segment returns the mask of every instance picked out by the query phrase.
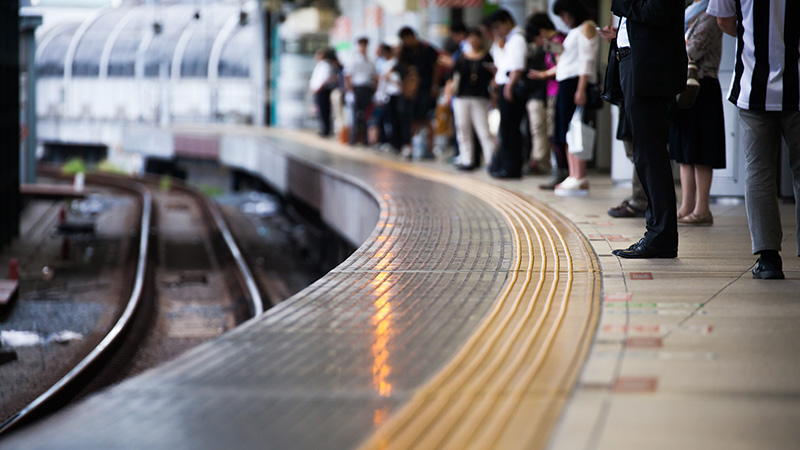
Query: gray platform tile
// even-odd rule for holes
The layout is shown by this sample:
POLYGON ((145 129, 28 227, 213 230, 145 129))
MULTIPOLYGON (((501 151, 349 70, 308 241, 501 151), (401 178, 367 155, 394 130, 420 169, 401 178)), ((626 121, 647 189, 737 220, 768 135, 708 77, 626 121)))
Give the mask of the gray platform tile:
POLYGON ((379 197, 383 214, 368 241, 337 268, 294 297, 284 301, 262 316, 165 365, 103 393, 10 440, 31 447, 56 443, 75 448, 225 448, 233 444, 238 448, 349 448, 360 442, 416 389, 441 368, 474 330, 504 287, 514 258, 512 235, 503 216, 486 202, 455 188, 363 163, 333 156, 293 143, 291 153, 362 181, 379 197))

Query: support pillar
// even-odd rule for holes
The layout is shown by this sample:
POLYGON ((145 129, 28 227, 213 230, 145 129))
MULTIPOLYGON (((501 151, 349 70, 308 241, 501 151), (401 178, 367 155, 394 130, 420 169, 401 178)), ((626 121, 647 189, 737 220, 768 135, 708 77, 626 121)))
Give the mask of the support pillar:
POLYGON ((24 152, 22 180, 26 183, 36 183, 36 153, 38 144, 37 133, 36 94, 36 82, 35 57, 36 49, 35 30, 42 22, 42 16, 20 16, 21 53, 21 67, 25 67, 24 75, 25 99, 24 105, 25 121, 21 138, 25 140, 24 145, 24 152))
POLYGON ((428 8, 428 16, 427 39, 429 42, 440 49, 443 48, 446 41, 449 35, 450 19, 450 9, 446 7, 435 6, 435 1, 431 1, 428 8))
POLYGON ((21 205, 19 189, 20 175, 20 134, 19 105, 20 101, 19 80, 19 1, 0 1, 0 83, 3 87, 0 91, 0 134, 4 140, 0 148, 0 247, 19 235, 19 214, 21 205))

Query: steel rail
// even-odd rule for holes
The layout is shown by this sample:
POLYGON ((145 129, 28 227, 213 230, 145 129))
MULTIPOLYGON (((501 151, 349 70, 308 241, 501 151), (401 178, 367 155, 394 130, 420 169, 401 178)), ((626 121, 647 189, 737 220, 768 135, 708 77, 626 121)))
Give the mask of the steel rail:
POLYGON ((132 291, 124 311, 110 331, 96 347, 63 377, 46 391, 0 425, 0 434, 5 432, 24 419, 31 416, 36 410, 61 393, 85 372, 93 364, 103 356, 129 326, 134 315, 141 302, 146 272, 147 251, 150 240, 150 227, 152 219, 152 196, 146 189, 126 187, 127 189, 138 191, 142 198, 142 208, 136 275, 132 291))
MULTIPOLYGON (((135 281, 123 313, 109 332, 93 350, 56 383, 22 409, 0 424, 0 436, 30 416, 45 404, 63 392, 88 370, 96 361, 105 356, 110 347, 118 342, 131 323, 134 315, 140 305, 147 269, 148 248, 150 244, 150 229, 152 225, 153 200, 152 195, 142 184, 147 181, 125 180, 117 176, 94 174, 90 176, 92 182, 114 186, 137 192, 142 197, 142 212, 135 281)), ((252 316, 257 317, 264 312, 263 300, 254 277, 247 264, 242 253, 218 208, 196 191, 186 186, 179 186, 204 205, 219 232, 239 271, 250 299, 252 316)), ((51 176, 63 176, 48 169, 42 171, 51 176)))

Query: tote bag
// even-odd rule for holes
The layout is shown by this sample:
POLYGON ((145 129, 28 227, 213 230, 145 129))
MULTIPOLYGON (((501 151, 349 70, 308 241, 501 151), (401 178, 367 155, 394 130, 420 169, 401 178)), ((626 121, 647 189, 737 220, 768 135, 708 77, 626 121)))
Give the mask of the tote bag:
POLYGON ((596 130, 591 126, 583 122, 583 107, 577 107, 570 122, 566 138, 569 149, 569 153, 582 160, 588 160, 592 158, 594 145, 596 134, 596 130))

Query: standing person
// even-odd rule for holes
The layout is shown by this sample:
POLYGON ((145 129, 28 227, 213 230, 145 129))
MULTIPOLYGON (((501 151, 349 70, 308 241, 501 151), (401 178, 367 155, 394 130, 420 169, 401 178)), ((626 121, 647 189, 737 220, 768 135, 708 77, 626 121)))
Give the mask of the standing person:
MULTIPOLYGON (((416 92, 407 111, 408 119, 411 124, 411 137, 423 130, 427 133, 427 151, 430 152, 433 147, 433 130, 431 120, 438 96, 439 73, 437 69, 438 53, 431 45, 417 38, 415 31, 409 27, 404 27, 399 31, 398 35, 402 42, 402 50, 404 54, 401 59, 409 61, 419 78, 416 92)), ((402 155, 407 158, 411 157, 410 147, 402 155)))
POLYGON ((704 7, 696 8, 697 5, 708 5, 708 0, 697 0, 685 10, 686 21, 690 24, 686 33, 686 49, 688 57, 696 64, 700 88, 695 101, 691 108, 685 110, 677 109, 676 119, 670 123, 670 138, 669 147, 671 158, 680 163, 682 201, 677 213, 679 224, 692 225, 713 225, 713 217, 709 208, 709 199, 713 173, 713 169, 725 168, 725 134, 721 87, 717 78, 722 52, 722 33, 718 26, 714 17, 707 14, 704 7))
MULTIPOLYGON (((556 30, 547 13, 536 13, 529 18, 526 27, 526 33, 528 38, 545 51, 545 62, 546 96, 546 100, 530 99, 527 106, 533 138, 533 155, 529 166, 533 174, 546 173, 551 166, 551 142, 554 132, 555 107, 559 84, 555 79, 555 71, 560 55, 563 51, 564 34, 556 30)), ((552 189, 568 176, 568 164, 564 149, 554 148, 557 167, 553 169, 551 179, 539 187, 546 189, 552 189)))
POLYGON ((367 58, 367 52, 369 41, 366 37, 362 37, 357 40, 358 49, 351 63, 344 71, 346 91, 352 92, 353 98, 352 108, 353 128, 350 137, 350 144, 353 145, 361 139, 363 143, 367 145, 367 127, 366 123, 367 115, 375 90, 377 75, 374 64, 367 58))
POLYGON ((800 257, 800 80, 800 35, 797 24, 800 3, 795 0, 710 0, 707 13, 717 18, 718 25, 726 33, 737 38, 737 61, 728 99, 737 106, 741 134, 740 138, 746 159, 746 181, 745 200, 752 243, 752 252, 760 256, 752 272, 755 279, 784 279, 780 254, 782 235, 776 181, 778 177, 777 161, 780 154, 782 135, 788 145, 795 200, 797 235, 797 253, 800 257))
POLYGON ((497 88, 498 106, 500 113, 499 144, 490 168, 490 175, 495 178, 520 178, 522 174, 522 136, 520 127, 524 112, 526 98, 514 90, 521 78, 526 65, 527 45, 522 29, 518 27, 510 13, 504 9, 499 9, 486 18, 485 23, 491 30, 496 40, 491 53, 497 68, 494 79, 497 88))
POLYGON ((411 114, 409 111, 412 105, 418 89, 419 76, 400 45, 393 49, 393 57, 390 62, 391 68, 387 76, 387 93, 389 97, 388 108, 392 118, 392 148, 402 155, 411 155, 411 122, 409 118, 411 114))
MULTIPOLYGON (((631 196, 625 199, 618 205, 609 209, 607 212, 611 217, 620 218, 624 218, 645 217, 648 201, 643 187, 634 167, 632 178, 632 187, 631 196)), ((620 105, 616 138, 622 141, 625 149, 626 156, 633 164, 633 148, 632 135, 627 117, 625 113, 624 105, 620 105)))
POLYGON ((456 164, 456 168, 460 170, 472 170, 476 167, 473 164, 473 129, 479 138, 485 161, 490 162, 494 148, 494 143, 489 131, 488 118, 490 84, 494 74, 494 66, 492 58, 485 49, 484 39, 480 30, 476 28, 469 30, 469 50, 465 52, 455 61, 453 78, 448 82, 455 91, 453 102, 456 134, 460 150, 459 160, 456 164))
MULTIPOLYGON (((563 51, 555 68, 555 78, 559 84, 555 117, 554 145, 559 148, 558 152, 565 152, 569 173, 568 177, 554 186, 556 195, 588 195, 589 183, 586 174, 587 162, 568 152, 566 137, 570 122, 577 107, 585 107, 587 103, 589 85, 597 83, 597 73, 596 60, 599 50, 599 37, 596 30, 596 25, 590 18, 590 12, 581 0, 557 0, 553 5, 553 12, 561 18, 570 29, 563 43, 563 51)), ((533 71, 532 75, 542 78, 547 78, 547 73, 533 71)), ((546 184, 540 187, 547 189, 550 185, 546 184)))
MULTIPOLYGON (((460 22, 456 22, 450 25, 450 36, 455 46, 455 50, 451 53, 451 61, 454 64, 464 52, 471 49, 468 40, 468 31, 465 25, 460 22)), ((451 144, 454 150, 452 161, 454 164, 458 165, 460 160, 460 150, 458 144, 457 136, 453 136, 451 139, 451 144)), ((454 117, 453 105, 451 100, 450 107, 454 117)), ((473 142, 477 142, 477 137, 474 136, 473 142)), ((451 99, 454 96, 450 95, 451 99)), ((451 69, 451 76, 452 74, 452 67, 451 69)))
POLYGON ((331 91, 335 84, 335 73, 330 62, 326 57, 326 49, 320 48, 315 53, 316 64, 312 72, 309 84, 309 88, 312 93, 315 104, 318 110, 320 126, 318 134, 323 137, 328 137, 331 133, 331 91))
MULTIPOLYGON (((616 34, 619 58, 620 83, 624 96, 624 106, 632 132, 634 164, 648 199, 645 236, 627 249, 614 250, 612 254, 625 258, 677 258, 678 239, 675 191, 667 146, 668 128, 666 113, 668 102, 685 89, 687 60, 684 38, 684 0, 650 0, 645 3, 638 0, 612 0, 612 12, 621 18, 619 30, 616 34)), ((601 31, 604 36, 614 36, 613 27, 606 27, 601 31)))
POLYGON ((374 135, 374 143, 380 148, 391 143, 390 130, 391 119, 388 106, 390 95, 387 91, 388 81, 388 75, 391 71, 396 61, 392 62, 392 49, 389 45, 381 43, 377 50, 375 66, 377 74, 377 85, 373 99, 374 108, 370 122, 371 134, 374 135))

